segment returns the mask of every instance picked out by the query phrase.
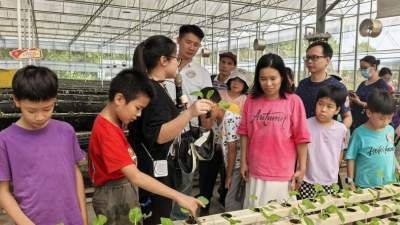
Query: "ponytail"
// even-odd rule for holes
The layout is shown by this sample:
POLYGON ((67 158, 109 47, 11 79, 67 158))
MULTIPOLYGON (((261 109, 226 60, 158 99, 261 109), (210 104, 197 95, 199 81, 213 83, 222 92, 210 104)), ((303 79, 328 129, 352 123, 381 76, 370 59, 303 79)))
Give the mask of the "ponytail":
POLYGON ((165 36, 161 35, 155 35, 148 38, 137 46, 134 52, 133 59, 133 68, 137 69, 146 74, 156 67, 159 61, 161 56, 169 57, 176 52, 176 44, 169 38, 165 36))
POLYGON ((133 64, 132 64, 135 69, 140 71, 145 74, 147 74, 147 69, 146 64, 144 58, 144 52, 145 48, 144 46, 145 42, 143 42, 139 44, 135 49, 133 57, 133 64))

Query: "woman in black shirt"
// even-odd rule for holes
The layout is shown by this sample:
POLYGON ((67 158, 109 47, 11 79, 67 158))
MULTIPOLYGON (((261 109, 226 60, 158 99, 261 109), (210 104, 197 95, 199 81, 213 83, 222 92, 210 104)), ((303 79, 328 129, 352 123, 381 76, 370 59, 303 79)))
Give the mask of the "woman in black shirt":
MULTIPOLYGON (((156 95, 149 104, 143 111, 141 116, 134 123, 129 126, 129 140, 137 155, 138 159, 138 166, 140 170, 156 178, 163 183, 173 188, 175 168, 171 167, 167 162, 167 158, 172 142, 182 131, 193 117, 197 117, 208 112, 213 104, 208 100, 202 99, 194 103, 186 110, 179 114, 173 101, 168 94, 164 86, 165 79, 174 78, 179 64, 177 53, 176 45, 170 38, 161 35, 157 35, 148 38, 136 47, 133 58, 133 64, 135 68, 143 71, 148 75, 155 89, 156 95), (159 165, 169 165, 165 167, 159 165), (158 175, 154 174, 158 170, 158 175), (155 166, 156 163, 160 167, 155 166)), ((169 217, 171 211, 172 203, 169 199, 140 190, 139 195, 141 202, 150 203, 149 208, 152 212, 152 216, 144 220, 144 224, 160 224, 160 217, 169 217)))

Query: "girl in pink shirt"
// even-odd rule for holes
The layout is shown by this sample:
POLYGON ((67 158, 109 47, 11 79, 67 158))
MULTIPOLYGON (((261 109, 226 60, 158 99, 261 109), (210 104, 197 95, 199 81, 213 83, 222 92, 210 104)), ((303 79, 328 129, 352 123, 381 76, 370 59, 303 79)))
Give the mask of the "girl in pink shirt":
POLYGON ((239 112, 236 112, 234 109, 230 111, 232 111, 240 115, 243 109, 244 103, 246 99, 246 95, 250 86, 251 82, 250 79, 250 75, 247 71, 243 69, 237 68, 232 71, 227 81, 227 85, 228 89, 219 91, 222 99, 232 104, 236 104, 239 108, 239 112))
POLYGON ((238 133, 241 137, 241 174, 247 182, 244 208, 263 206, 270 200, 278 200, 287 199, 289 191, 298 189, 306 171, 307 147, 310 137, 307 127, 306 115, 302 101, 298 96, 292 93, 285 71, 285 65, 281 57, 275 54, 266 54, 260 58, 257 64, 255 73, 254 84, 250 94, 245 101, 238 133), (256 200, 249 200, 250 195, 258 196, 256 200), (296 168, 296 158, 298 163, 296 168))

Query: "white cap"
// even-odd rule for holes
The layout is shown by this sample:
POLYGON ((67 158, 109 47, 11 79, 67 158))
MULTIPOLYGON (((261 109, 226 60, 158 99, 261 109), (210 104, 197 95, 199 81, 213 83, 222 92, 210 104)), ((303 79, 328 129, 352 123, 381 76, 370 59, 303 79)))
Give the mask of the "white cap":
POLYGON ((230 80, 235 78, 239 78, 246 83, 246 85, 250 88, 252 83, 251 78, 251 74, 245 70, 240 68, 237 68, 233 70, 230 75, 226 81, 226 83, 230 80))

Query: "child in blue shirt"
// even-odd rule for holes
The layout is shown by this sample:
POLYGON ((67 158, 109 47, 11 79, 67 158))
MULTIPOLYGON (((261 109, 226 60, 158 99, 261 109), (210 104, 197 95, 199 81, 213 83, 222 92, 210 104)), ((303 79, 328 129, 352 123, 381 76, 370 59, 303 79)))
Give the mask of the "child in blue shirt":
POLYGON ((394 99, 386 92, 377 90, 373 92, 368 96, 366 114, 369 120, 359 127, 353 132, 347 152, 346 156, 347 164, 347 173, 346 182, 354 189, 356 187, 367 188, 379 186, 395 182, 396 180, 395 172, 399 170, 397 161, 395 157, 394 136, 394 129, 388 124, 391 122, 395 108, 394 99))

